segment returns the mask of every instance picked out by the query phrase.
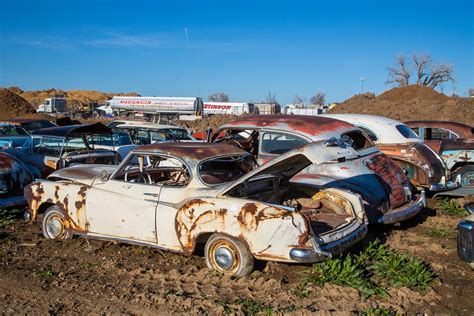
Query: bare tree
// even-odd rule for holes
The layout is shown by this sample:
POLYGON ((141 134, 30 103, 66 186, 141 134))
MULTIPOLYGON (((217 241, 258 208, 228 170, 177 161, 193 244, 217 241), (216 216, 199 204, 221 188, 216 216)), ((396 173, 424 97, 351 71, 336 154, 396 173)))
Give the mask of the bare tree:
POLYGON ((293 100, 293 104, 298 105, 304 105, 305 101, 305 97, 297 95, 296 94, 293 100))
POLYGON ((208 96, 208 101, 213 102, 229 102, 229 97, 226 93, 220 92, 216 93, 215 93, 208 96))
POLYGON ((316 105, 320 106, 324 105, 326 100, 325 99, 325 93, 321 92, 318 92, 317 94, 312 97, 311 96, 310 102, 312 105, 316 105))
MULTIPOLYGON (((453 68, 451 65, 443 64, 437 65, 433 64, 430 56, 426 54, 412 54, 412 65, 416 74, 416 84, 427 86, 433 89, 445 82, 454 81, 453 72, 453 68)), ((412 72, 408 63, 406 56, 401 55, 397 56, 396 66, 388 68, 389 76, 387 83, 389 84, 393 83, 400 87, 406 86, 410 84, 410 79, 412 72)))
POLYGON ((407 64, 407 59, 404 55, 399 55, 396 59, 396 65, 392 67, 388 67, 389 78, 387 79, 386 83, 389 84, 396 84, 400 87, 407 86, 409 85, 409 81, 411 74, 411 70, 410 72, 409 67, 407 64))
POLYGON ((276 94, 271 92, 272 91, 268 91, 268 93, 265 99, 266 102, 272 104, 278 104, 278 102, 276 98, 276 94))

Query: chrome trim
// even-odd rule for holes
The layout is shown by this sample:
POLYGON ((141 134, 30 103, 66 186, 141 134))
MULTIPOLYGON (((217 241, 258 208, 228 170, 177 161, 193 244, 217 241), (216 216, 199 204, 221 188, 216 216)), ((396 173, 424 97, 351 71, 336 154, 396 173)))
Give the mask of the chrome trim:
POLYGON ((381 216, 377 221, 380 224, 391 224, 406 220, 414 216, 418 213, 424 208, 425 208, 427 204, 425 191, 421 191, 421 192, 416 202, 403 209, 400 209, 392 213, 388 213, 381 216))
POLYGON ((458 182, 452 181, 446 181, 446 183, 445 184, 441 183, 437 183, 430 185, 429 190, 430 191, 443 191, 452 190, 457 188, 461 186, 460 185, 458 182))
POLYGON ((314 236, 310 240, 313 245, 313 248, 292 248, 290 251, 290 257, 293 261, 305 263, 312 263, 322 261, 335 255, 340 253, 355 243, 359 241, 364 238, 368 230, 367 225, 361 223, 359 227, 346 236, 337 240, 336 241, 324 244, 319 244, 314 236))

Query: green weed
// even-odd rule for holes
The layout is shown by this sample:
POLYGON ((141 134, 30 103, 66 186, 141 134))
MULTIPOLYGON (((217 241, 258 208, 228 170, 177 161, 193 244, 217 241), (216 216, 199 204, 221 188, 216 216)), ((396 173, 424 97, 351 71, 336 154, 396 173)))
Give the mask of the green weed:
POLYGON ((426 233, 427 235, 432 237, 441 238, 447 238, 452 236, 452 233, 449 231, 443 229, 431 228, 426 231, 426 233))
POLYGON ((378 307, 370 307, 359 313, 360 316, 393 316, 397 315, 396 311, 392 308, 378 307))
POLYGON ((266 305, 256 301, 249 299, 235 299, 234 304, 240 305, 243 307, 243 311, 245 315, 255 315, 259 313, 263 313, 267 315, 271 315, 275 310, 274 308, 269 305, 266 305))
POLYGON ((41 270, 35 271, 32 273, 34 277, 43 278, 49 278, 54 276, 54 274, 52 270, 51 269, 47 269, 45 270, 41 270))
POLYGON ((460 206, 456 199, 452 199, 446 198, 442 200, 440 204, 441 210, 444 215, 453 216, 463 216, 468 214, 467 210, 460 206))
POLYGON ((4 209, 0 209, 0 228, 10 225, 14 223, 21 217, 22 211, 17 209, 8 210, 4 209))

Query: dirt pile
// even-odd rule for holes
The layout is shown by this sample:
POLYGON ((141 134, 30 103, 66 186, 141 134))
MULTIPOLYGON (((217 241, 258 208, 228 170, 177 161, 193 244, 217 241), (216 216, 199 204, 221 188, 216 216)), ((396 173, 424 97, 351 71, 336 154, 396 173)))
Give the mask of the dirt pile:
POLYGON ((180 120, 176 121, 179 125, 187 128, 195 132, 206 132, 206 130, 210 128, 215 131, 218 127, 231 121, 236 119, 238 117, 234 115, 215 115, 203 118, 191 121, 185 120, 180 120))
POLYGON ((18 117, 27 114, 35 113, 34 109, 25 99, 5 88, 0 88, 0 119, 6 119, 18 117))
POLYGON ((391 89, 377 96, 372 93, 367 93, 353 96, 328 112, 331 113, 374 114, 388 117, 402 121, 415 120, 442 120, 463 122, 474 126, 474 98, 449 97, 430 88, 418 85, 410 85, 412 86, 391 89))
POLYGON ((35 109, 44 102, 44 99, 56 96, 62 96, 68 98, 68 105, 71 110, 76 110, 88 105, 92 102, 101 103, 115 96, 140 96, 136 93, 108 93, 90 90, 71 90, 67 91, 59 89, 52 89, 28 91, 24 91, 17 87, 7 88, 12 92, 17 94, 27 100, 35 109))

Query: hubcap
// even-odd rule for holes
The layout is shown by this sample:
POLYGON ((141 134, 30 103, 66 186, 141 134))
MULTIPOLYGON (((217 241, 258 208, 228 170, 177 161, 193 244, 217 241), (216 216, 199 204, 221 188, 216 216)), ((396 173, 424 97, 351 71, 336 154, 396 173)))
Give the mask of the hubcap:
POLYGON ((216 264, 222 269, 227 270, 231 268, 234 264, 234 257, 230 249, 226 248, 228 247, 220 246, 222 247, 217 248, 214 255, 216 264))
POLYGON ((61 237, 61 236, 63 233, 63 225, 62 220, 56 217, 49 219, 47 227, 48 231, 48 233, 51 237, 55 239, 61 237))
POLYGON ((461 185, 464 186, 469 186, 474 184, 474 171, 470 171, 462 175, 461 180, 461 185))

